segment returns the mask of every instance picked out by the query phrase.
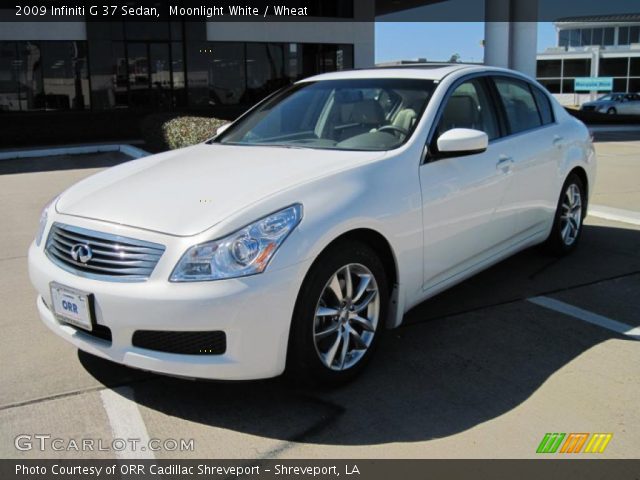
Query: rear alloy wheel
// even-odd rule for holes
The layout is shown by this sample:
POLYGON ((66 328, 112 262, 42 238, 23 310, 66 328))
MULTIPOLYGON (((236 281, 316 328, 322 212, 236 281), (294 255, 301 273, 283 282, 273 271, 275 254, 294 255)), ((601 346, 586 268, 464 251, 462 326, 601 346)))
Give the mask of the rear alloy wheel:
POLYGON ((347 241, 333 246, 319 257, 311 268, 300 290, 292 322, 287 363, 287 370, 301 379, 327 384, 339 384, 351 379, 363 369, 376 347, 378 337, 386 316, 388 299, 387 280, 384 268, 376 253, 368 245, 355 241, 347 241))
POLYGON ((559 254, 565 254, 570 252, 576 247, 582 233, 583 221, 586 211, 586 203, 585 188, 581 179, 575 174, 571 174, 566 180, 559 200, 552 230, 546 242, 547 247, 554 253, 559 254))
POLYGON ((617 112, 616 108, 612 107, 607 110, 607 114, 613 115, 617 114, 617 112))
POLYGON ((582 226, 582 194, 576 183, 571 183, 566 190, 562 200, 560 216, 560 229, 562 240, 565 245, 570 246, 577 240, 582 226))

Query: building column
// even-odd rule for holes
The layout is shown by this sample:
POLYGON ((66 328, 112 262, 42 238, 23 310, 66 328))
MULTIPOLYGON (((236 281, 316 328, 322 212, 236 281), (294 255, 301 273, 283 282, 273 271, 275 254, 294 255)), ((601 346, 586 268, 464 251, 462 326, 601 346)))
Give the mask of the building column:
POLYGON ((537 19, 537 0, 530 0, 526 2, 515 0, 485 0, 485 51, 484 62, 488 65, 515 69, 535 78, 536 69, 537 23, 533 20, 537 19))

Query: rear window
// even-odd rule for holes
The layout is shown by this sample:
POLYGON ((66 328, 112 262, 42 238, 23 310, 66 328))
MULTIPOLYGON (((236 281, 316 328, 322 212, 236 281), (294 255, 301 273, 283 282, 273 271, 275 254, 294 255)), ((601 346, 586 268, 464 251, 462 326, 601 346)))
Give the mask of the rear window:
POLYGON ((547 95, 543 93, 540 89, 534 86, 531 86, 531 89, 534 95, 540 114, 543 126, 552 123, 553 123, 554 119, 551 104, 547 95))
POLYGON ((500 77, 495 79, 495 84, 500 95, 506 112, 508 122, 510 129, 510 133, 517 133, 541 126, 542 120, 532 93, 527 83, 519 80, 500 77))

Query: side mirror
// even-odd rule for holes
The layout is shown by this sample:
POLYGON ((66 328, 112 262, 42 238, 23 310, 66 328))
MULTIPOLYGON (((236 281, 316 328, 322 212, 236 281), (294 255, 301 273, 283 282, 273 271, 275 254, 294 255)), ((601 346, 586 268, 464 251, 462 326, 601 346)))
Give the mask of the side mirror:
POLYGON ((230 127, 231 123, 226 123, 217 128, 216 132, 216 136, 221 134, 230 127))
POLYGON ((486 150, 488 146, 488 137, 486 133, 479 130, 463 128, 455 128, 447 131, 438 137, 437 142, 438 151, 446 156, 468 155, 482 152, 486 150))

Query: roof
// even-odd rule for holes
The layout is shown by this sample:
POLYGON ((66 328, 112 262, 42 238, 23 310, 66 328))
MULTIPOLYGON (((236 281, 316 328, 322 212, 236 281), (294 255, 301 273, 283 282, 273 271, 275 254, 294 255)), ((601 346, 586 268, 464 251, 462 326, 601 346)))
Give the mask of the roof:
POLYGON ((481 69, 485 70, 491 67, 460 64, 430 64, 418 65, 411 65, 350 70, 320 74, 307 78, 301 81, 310 81, 340 79, 377 78, 405 78, 424 79, 439 80, 451 73, 464 69, 481 69))
POLYGON ((576 16, 560 18, 553 22, 557 25, 565 23, 578 23, 589 22, 612 23, 618 23, 623 22, 636 23, 640 22, 640 13, 629 13, 625 14, 594 15, 588 16, 576 16))

